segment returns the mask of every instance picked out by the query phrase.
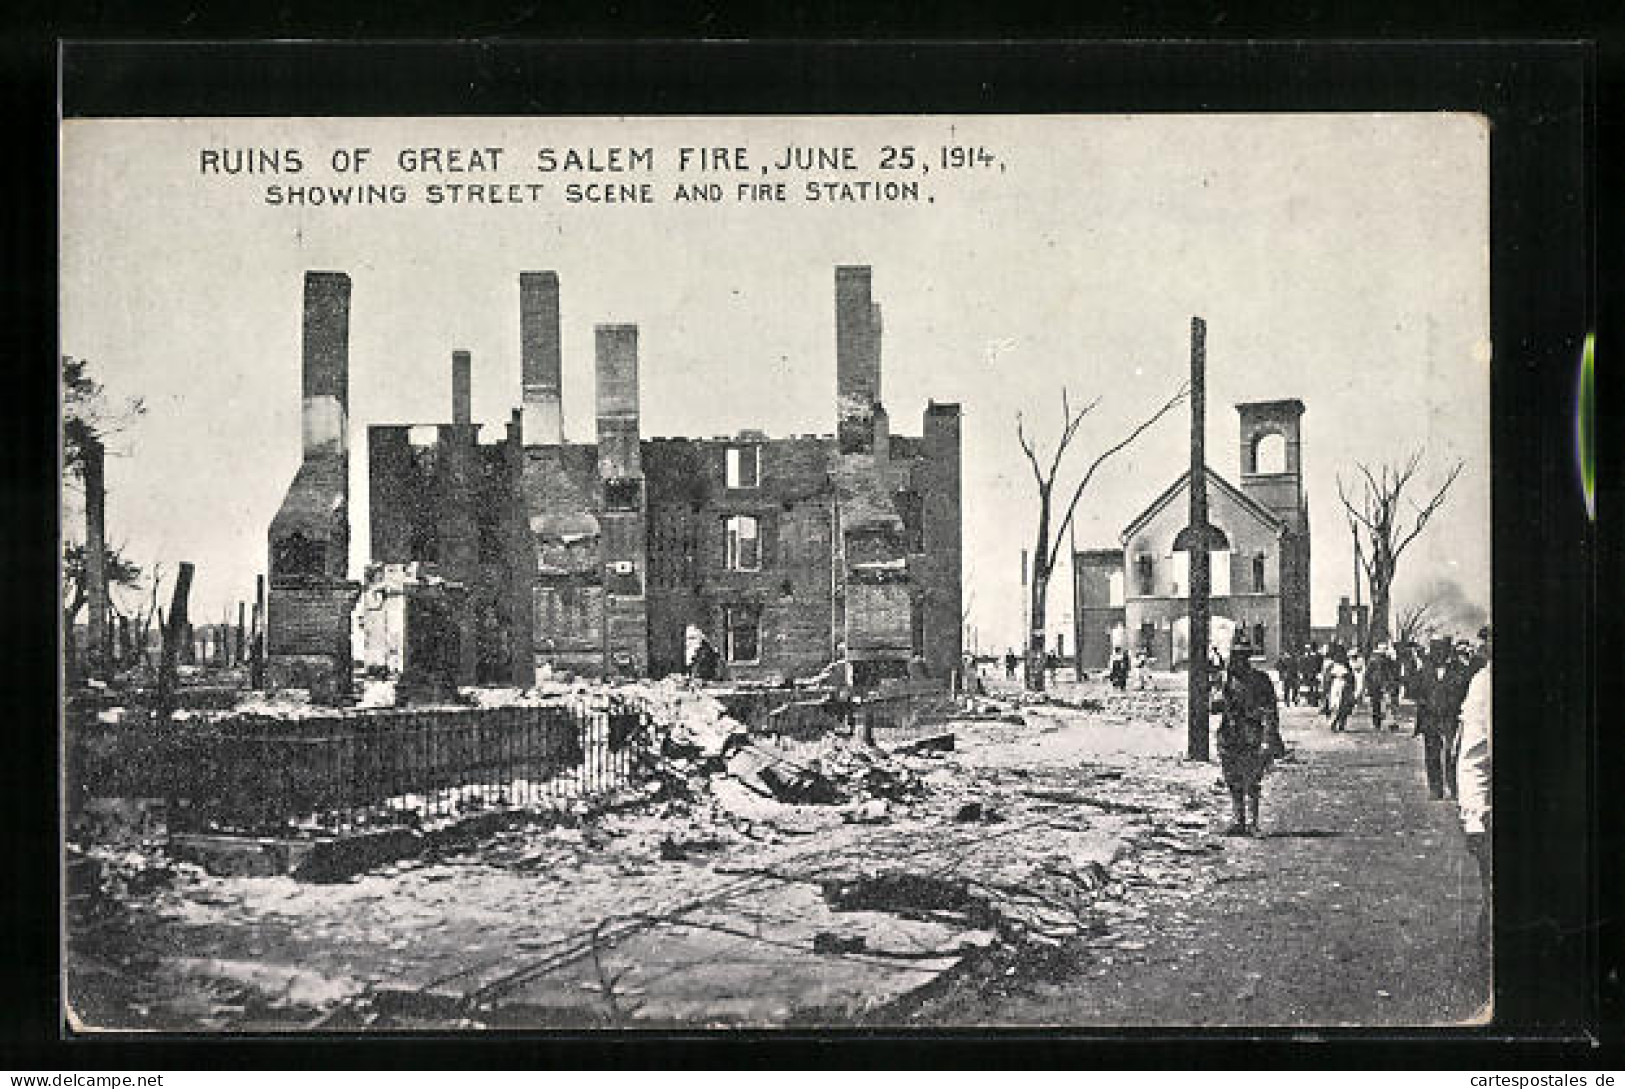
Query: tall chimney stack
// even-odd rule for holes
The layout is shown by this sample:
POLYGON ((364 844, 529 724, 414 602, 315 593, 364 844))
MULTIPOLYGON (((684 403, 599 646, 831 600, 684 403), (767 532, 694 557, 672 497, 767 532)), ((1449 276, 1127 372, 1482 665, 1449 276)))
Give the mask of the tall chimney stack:
POLYGON ((454 425, 467 425, 472 423, 471 408, 471 354, 467 351, 454 351, 452 355, 452 421, 454 425))
POLYGON ((522 272, 520 278, 521 314, 522 412, 524 442, 528 445, 555 445, 563 442, 559 284, 555 271, 522 272))
POLYGON ((873 406, 881 400, 879 344, 880 334, 880 307, 871 300, 871 269, 867 266, 837 266, 836 275, 837 429, 842 452, 870 452, 873 448, 873 406))
POLYGON ((595 330, 596 384, 596 406, 600 475, 606 478, 640 476, 638 365, 637 353, 638 330, 636 325, 597 325, 595 330))
POLYGON ((302 448, 305 457, 346 454, 348 367, 348 342, 351 281, 346 273, 309 271, 305 274, 302 373, 302 448))

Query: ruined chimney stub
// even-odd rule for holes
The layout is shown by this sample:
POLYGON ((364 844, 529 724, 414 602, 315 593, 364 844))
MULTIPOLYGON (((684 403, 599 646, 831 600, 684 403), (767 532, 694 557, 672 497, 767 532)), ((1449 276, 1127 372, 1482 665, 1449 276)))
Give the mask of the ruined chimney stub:
POLYGON ((520 277, 523 428, 526 443, 532 445, 555 445, 563 442, 559 280, 555 271, 523 272, 520 277))
POLYGON ((636 325, 600 325, 595 327, 596 384, 595 392, 600 470, 604 478, 640 476, 637 329, 636 325))
POLYGON ((351 282, 347 273, 312 271, 305 274, 302 376, 302 447, 305 458, 325 454, 344 454, 346 441, 348 336, 351 282))
POLYGON ((471 405, 471 354, 467 351, 454 351, 452 355, 452 421, 454 425, 467 425, 472 422, 471 405))

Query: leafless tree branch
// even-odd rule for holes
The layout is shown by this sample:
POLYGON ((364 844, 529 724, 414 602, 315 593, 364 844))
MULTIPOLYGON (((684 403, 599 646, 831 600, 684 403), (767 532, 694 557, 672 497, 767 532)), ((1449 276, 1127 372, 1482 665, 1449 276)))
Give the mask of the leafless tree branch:
MULTIPOLYGON (((1077 504, 1096 471, 1109 459, 1129 445, 1170 411, 1188 397, 1190 391, 1188 381, 1181 384, 1172 396, 1159 407, 1153 414, 1138 425, 1123 439, 1098 456, 1083 475, 1073 492, 1063 519, 1055 531, 1055 540, 1058 545, 1072 522, 1077 504)), ((1099 398, 1091 405, 1099 403, 1099 398)))

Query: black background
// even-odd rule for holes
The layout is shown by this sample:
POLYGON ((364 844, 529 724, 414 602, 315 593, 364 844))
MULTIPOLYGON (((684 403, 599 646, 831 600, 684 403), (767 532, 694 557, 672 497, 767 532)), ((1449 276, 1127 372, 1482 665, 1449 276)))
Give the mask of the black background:
MULTIPOLYGON (((1621 666, 1617 622, 1597 607, 1621 585, 1617 549, 1600 558, 1578 485, 1573 402, 1582 340, 1594 324, 1595 194, 1593 148, 1619 144, 1614 118, 1595 115, 1600 55, 1585 44, 947 44, 916 41, 861 44, 493 43, 431 44, 67 44, 60 57, 63 116, 236 115, 935 113, 1336 110, 1474 110, 1491 118, 1493 413, 1496 681, 1497 1021, 1489 1030, 1322 1031, 1312 1044, 1298 1031, 942 1032, 929 1035, 744 1033, 606 1037, 573 1035, 263 1041, 58 1039, 54 694, 43 681, 55 673, 55 433, 46 408, 55 398, 55 34, 105 35, 122 29, 106 15, 32 25, 2 47, 10 113, 27 131, 7 160, 6 337, 13 391, 1 489, 11 598, 5 695, 9 759, 0 762, 0 800, 10 861, 0 959, 5 964, 0 1068, 348 1067, 838 1065, 1475 1067, 1620 1064, 1619 905, 1619 716, 1598 711, 1621 666)), ((234 26, 194 11, 159 26, 167 36, 285 34, 299 31, 283 9, 234 26)), ((394 11, 393 35, 430 32, 429 17, 409 3, 394 11)), ((1597 424, 1604 474, 1617 467, 1617 425, 1604 413, 1597 424)), ((330 21, 323 33, 384 32, 378 23, 330 21)), ((1221 14, 1218 23, 1193 23, 1186 33, 1237 33, 1221 14)), ((700 20, 681 32, 727 34, 731 23, 700 20)), ((1605 518, 1618 499, 1617 473, 1598 497, 1605 518)), ((784 32, 817 30, 798 7, 784 32)), ((502 17, 470 25, 480 34, 504 31, 502 17)), ((1340 29, 1334 14, 1298 33, 1340 29)), ((1564 30, 1588 31, 1579 15, 1564 30)))

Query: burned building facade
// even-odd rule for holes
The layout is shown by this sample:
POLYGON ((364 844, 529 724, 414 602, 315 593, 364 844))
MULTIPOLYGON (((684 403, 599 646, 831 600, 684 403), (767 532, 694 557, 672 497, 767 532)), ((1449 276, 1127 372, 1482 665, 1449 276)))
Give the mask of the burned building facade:
MULTIPOLYGON (((1207 467, 1209 521, 1220 533, 1210 557, 1212 629, 1217 633, 1243 628, 1259 653, 1273 662, 1283 647, 1297 647, 1310 638, 1310 543, 1308 506, 1302 483, 1301 400, 1278 400, 1238 404, 1241 474, 1239 487, 1207 467)), ((1188 521, 1190 474, 1187 470, 1122 530, 1118 548, 1082 550, 1073 553, 1075 615, 1080 619, 1080 661, 1084 668, 1104 668, 1115 645, 1133 654, 1144 653, 1161 669, 1184 665, 1188 646, 1189 553, 1175 545, 1188 521)))
POLYGON ((860 685, 919 672, 945 680, 959 664, 961 648, 960 415, 958 405, 929 403, 919 436, 893 435, 881 397, 881 322, 867 267, 839 267, 835 276, 836 433, 773 438, 752 430, 723 438, 647 438, 641 432, 638 329, 630 324, 595 327, 595 442, 567 442, 563 425, 559 279, 554 272, 525 272, 518 278, 522 404, 499 437, 487 442, 468 414, 471 362, 463 352, 452 355, 452 422, 369 427, 370 557, 375 570, 428 570, 463 589, 453 602, 458 683, 529 684, 540 667, 586 676, 659 676, 685 669, 685 633, 691 625, 708 634, 734 680, 775 680, 807 675, 845 654, 860 685))

